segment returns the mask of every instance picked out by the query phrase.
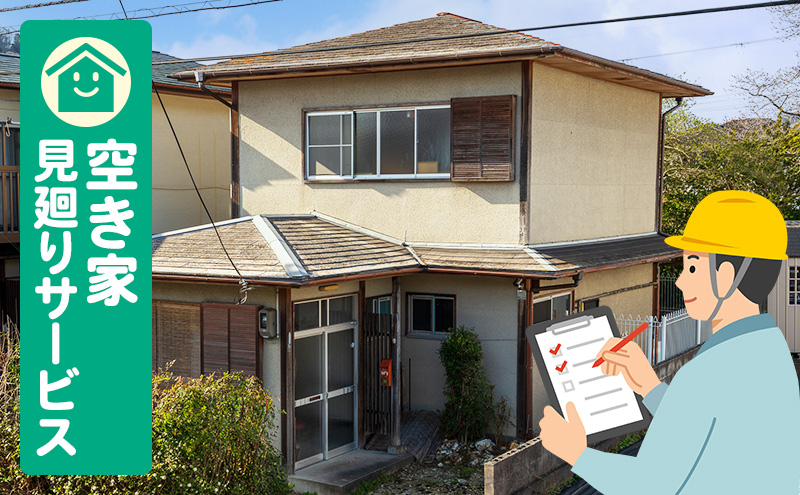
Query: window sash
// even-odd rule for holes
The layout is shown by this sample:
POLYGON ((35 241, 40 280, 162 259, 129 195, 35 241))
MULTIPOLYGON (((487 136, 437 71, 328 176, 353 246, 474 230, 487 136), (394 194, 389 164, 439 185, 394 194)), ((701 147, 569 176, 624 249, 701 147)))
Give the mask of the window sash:
POLYGON ((344 111, 330 111, 310 112, 306 113, 305 148, 305 174, 307 180, 380 180, 395 179, 399 180, 408 179, 450 179, 450 173, 418 173, 418 144, 419 110, 443 109, 450 109, 450 105, 443 104, 441 105, 430 105, 363 109, 344 111), (342 174, 342 165, 344 161, 344 150, 340 151, 340 174, 324 175, 311 175, 310 149, 317 147, 333 147, 337 145, 309 145, 311 117, 324 115, 351 115, 350 124, 350 144, 342 144, 341 120, 340 124, 340 148, 349 147, 350 159, 350 174, 342 174), (413 156, 414 174, 381 174, 381 113, 396 112, 399 111, 414 111, 414 145, 413 156), (356 139, 355 124, 357 113, 376 113, 376 171, 375 175, 356 174, 356 164, 355 143, 356 139))
POLYGON ((420 294, 410 294, 408 297, 409 304, 408 305, 408 328, 410 334, 425 335, 449 335, 448 329, 437 329, 436 324, 436 300, 448 300, 453 302, 452 321, 453 319, 452 328, 456 327, 455 315, 456 311, 455 302, 455 297, 451 296, 428 295, 420 294), (430 301, 430 328, 433 330, 423 330, 414 328, 414 300, 421 300, 430 301))
MULTIPOLYGON (((294 302, 293 305, 295 331, 300 332, 349 322, 352 318, 348 318, 344 321, 340 321, 336 318, 331 319, 332 313, 331 308, 331 301, 341 301, 346 299, 350 299, 350 307, 351 313, 354 309, 356 304, 355 298, 352 294, 349 295, 294 302), (304 305, 309 308, 316 307, 309 312, 316 313, 316 324, 312 325, 311 322, 301 325, 297 313, 297 306, 304 305)), ((333 313, 337 313, 334 309, 333 313)))

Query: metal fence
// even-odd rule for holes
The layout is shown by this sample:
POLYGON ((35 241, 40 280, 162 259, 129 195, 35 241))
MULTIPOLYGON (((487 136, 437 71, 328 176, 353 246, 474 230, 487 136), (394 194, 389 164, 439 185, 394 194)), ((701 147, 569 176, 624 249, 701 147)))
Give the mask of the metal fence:
POLYGON ((660 302, 659 307, 661 316, 684 309, 684 305, 682 291, 679 290, 675 284, 678 277, 676 276, 662 274, 660 277, 660 288, 659 286, 660 302))
POLYGON ((681 309, 665 315, 660 318, 652 316, 643 316, 621 315, 616 319, 618 328, 623 336, 632 332, 643 323, 648 323, 648 328, 634 340, 654 365, 658 363, 669 359, 704 342, 711 334, 711 327, 709 322, 701 322, 690 318, 685 309, 681 309))

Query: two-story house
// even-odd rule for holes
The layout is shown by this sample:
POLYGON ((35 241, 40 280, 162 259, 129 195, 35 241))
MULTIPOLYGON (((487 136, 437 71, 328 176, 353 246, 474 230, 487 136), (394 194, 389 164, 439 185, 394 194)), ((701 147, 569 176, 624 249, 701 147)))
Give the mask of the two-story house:
POLYGON ((436 350, 452 327, 474 327, 482 343, 487 374, 497 400, 505 395, 516 414, 504 435, 522 437, 534 435, 547 398, 523 335, 527 325, 607 304, 617 313, 658 314, 658 262, 676 256, 659 231, 661 198, 660 127, 663 98, 710 95, 701 87, 455 15, 443 15, 173 74, 175 78, 192 81, 199 70, 210 84, 231 85, 233 220, 217 224, 226 252, 209 224, 153 237, 154 366, 176 359, 173 371, 189 375, 238 369, 260 377, 284 409, 279 440, 290 472, 353 449, 366 447, 381 435, 389 435, 391 449, 399 447, 400 410, 443 410, 444 373, 436 350), (241 279, 251 288, 243 302, 241 279), (391 386, 380 381, 391 371, 391 386))
MULTIPOLYGON (((153 81, 183 145, 186 156, 204 200, 215 220, 230 219, 230 171, 229 167, 230 141, 227 108, 199 88, 197 84, 169 79, 167 75, 178 70, 195 67, 197 63, 181 61, 169 55, 153 51, 153 81)), ((0 319, 3 323, 7 314, 14 322, 19 322, 19 220, 20 120, 20 56, 3 52, 0 56, 0 129, 2 136, 0 143, 0 319)), ((153 232, 162 232, 209 221, 190 180, 157 96, 154 91, 152 96, 153 158, 153 232)), ((224 98, 230 98, 230 88, 210 86, 206 89, 224 98)))

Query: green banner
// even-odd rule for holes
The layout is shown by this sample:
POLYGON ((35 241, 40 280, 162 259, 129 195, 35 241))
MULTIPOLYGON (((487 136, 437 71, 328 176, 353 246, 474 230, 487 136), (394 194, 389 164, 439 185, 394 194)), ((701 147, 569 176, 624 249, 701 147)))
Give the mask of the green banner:
POLYGON ((21 226, 21 469, 27 474, 145 474, 150 470, 152 458, 151 393, 152 345, 151 290, 152 159, 151 26, 145 21, 30 21, 23 23, 21 35, 26 41, 21 53, 21 160, 20 208, 21 226))

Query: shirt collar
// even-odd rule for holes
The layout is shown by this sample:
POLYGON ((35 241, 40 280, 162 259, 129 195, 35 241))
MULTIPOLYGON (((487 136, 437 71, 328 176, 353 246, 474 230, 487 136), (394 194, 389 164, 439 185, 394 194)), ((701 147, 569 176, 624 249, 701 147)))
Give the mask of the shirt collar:
POLYGON ((745 334, 776 326, 774 319, 770 314, 765 313, 744 318, 727 325, 711 335, 699 349, 697 355, 721 343, 745 334))

